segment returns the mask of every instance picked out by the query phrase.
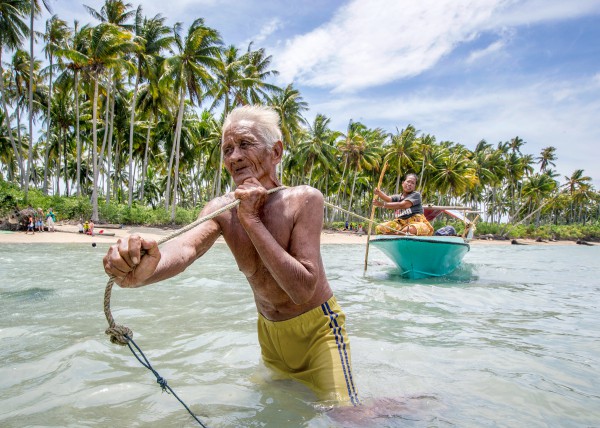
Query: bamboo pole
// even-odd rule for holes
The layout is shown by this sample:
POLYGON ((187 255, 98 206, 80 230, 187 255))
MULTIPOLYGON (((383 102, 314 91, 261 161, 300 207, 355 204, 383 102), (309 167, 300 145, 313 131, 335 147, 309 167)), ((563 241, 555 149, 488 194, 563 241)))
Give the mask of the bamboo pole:
MULTIPOLYGON (((376 207, 373 203, 372 208, 368 229, 366 248, 365 256, 364 269, 364 273, 366 273, 367 269, 368 256, 371 231, 376 207)), ((387 160, 382 169, 379 179, 377 188, 381 188, 383 178, 387 167, 387 160)), ((373 198, 373 202, 375 201, 375 195, 373 198)))

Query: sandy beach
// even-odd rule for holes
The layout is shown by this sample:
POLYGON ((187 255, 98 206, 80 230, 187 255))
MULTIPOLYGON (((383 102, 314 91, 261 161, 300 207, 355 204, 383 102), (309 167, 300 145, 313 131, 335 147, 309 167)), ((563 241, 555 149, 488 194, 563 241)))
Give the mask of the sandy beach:
MULTIPOLYGON (((58 223, 56 227, 56 232, 37 232, 33 234, 26 234, 22 231, 14 232, 0 231, 0 243, 106 243, 110 244, 115 243, 118 239, 131 234, 137 234, 145 238, 157 240, 173 232, 173 230, 139 226, 124 226, 118 229, 103 229, 101 224, 96 226, 94 236, 80 234, 76 225, 58 223)), ((367 238, 366 233, 360 234, 352 232, 324 230, 321 236, 321 244, 366 244, 367 238)), ((552 241, 538 242, 528 239, 519 239, 518 243, 526 245, 576 245, 575 241, 552 241)), ((471 245, 511 245, 511 240, 473 239, 471 245)))

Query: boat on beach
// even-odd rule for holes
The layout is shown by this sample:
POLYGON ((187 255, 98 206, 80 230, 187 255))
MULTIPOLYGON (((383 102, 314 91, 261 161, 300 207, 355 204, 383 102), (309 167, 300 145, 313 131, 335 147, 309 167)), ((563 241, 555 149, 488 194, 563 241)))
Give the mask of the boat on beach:
POLYGON ((430 223, 441 214, 446 214, 459 219, 465 223, 465 233, 461 236, 438 236, 392 235, 379 235, 372 238, 370 243, 387 255, 398 267, 402 276, 411 279, 443 276, 452 272, 461 264, 464 257, 470 250, 469 242, 473 235, 475 228, 475 222, 468 219, 465 212, 471 209, 458 207, 447 207, 425 206, 424 213, 430 223))

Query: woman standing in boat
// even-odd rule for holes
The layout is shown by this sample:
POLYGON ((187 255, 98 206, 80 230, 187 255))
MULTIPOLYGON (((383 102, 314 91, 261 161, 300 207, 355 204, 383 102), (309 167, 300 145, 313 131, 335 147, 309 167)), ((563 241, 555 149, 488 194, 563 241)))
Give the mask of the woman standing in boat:
POLYGON ((375 206, 395 210, 395 219, 391 221, 376 226, 376 233, 381 234, 392 234, 401 235, 408 234, 420 236, 431 236, 435 231, 424 215, 421 194, 415 190, 417 181, 417 176, 413 173, 408 173, 402 182, 403 194, 389 196, 377 187, 374 192, 377 198, 374 202, 375 206))

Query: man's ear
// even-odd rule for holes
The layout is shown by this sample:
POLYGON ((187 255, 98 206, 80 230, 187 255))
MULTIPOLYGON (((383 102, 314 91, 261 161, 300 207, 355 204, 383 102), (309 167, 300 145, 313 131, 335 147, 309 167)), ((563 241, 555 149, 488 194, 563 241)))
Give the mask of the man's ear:
POLYGON ((272 154, 273 158, 274 159, 276 164, 280 162, 282 158, 283 150, 283 143, 279 140, 274 143, 272 150, 272 154))

